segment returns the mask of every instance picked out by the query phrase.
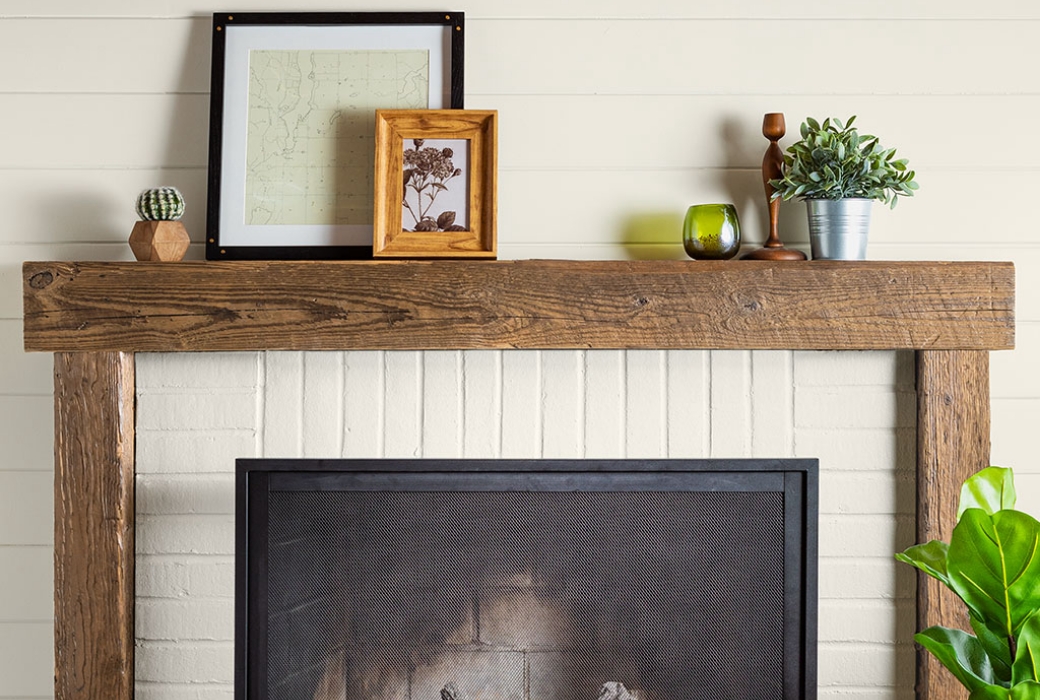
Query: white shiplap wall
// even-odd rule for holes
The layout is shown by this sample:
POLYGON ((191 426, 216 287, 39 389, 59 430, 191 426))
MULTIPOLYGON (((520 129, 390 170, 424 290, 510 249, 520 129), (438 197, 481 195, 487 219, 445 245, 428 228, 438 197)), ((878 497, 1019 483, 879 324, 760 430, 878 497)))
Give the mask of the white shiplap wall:
MULTIPOLYGON (((708 2, 594 0, 504 2, 478 0, 452 8, 467 12, 467 107, 500 109, 500 250, 503 258, 681 257, 676 231, 684 208, 692 202, 735 201, 749 241, 761 241, 763 213, 757 169, 765 143, 759 133, 762 112, 784 111, 792 133, 804 115, 859 115, 861 124, 912 160, 923 189, 894 212, 876 210, 870 256, 876 259, 995 259, 1016 261, 1018 272, 1018 349, 993 356, 994 462, 1016 467, 1023 501, 1040 513, 1040 472, 1029 435, 1040 417, 1040 374, 1033 369, 1040 343, 1040 247, 1034 239, 1033 194, 1040 185, 1040 145, 1029 129, 1040 109, 1035 47, 1040 35, 1040 5, 1026 0, 842 3, 825 0, 708 2), (884 49, 894 37, 898 51, 884 49)), ((50 356, 21 353, 20 263, 28 259, 128 259, 133 197, 143 187, 173 183, 189 197, 187 224, 195 241, 203 237, 208 103, 209 13, 218 8, 193 0, 3 0, 0 14, 0 210, 0 451, 0 699, 51 697, 52 422, 50 356)), ((426 0, 380 2, 314 0, 301 10, 445 9, 426 0)), ((556 451, 575 450, 572 439, 550 434, 500 435, 502 454, 524 454, 536 440, 556 451)), ((807 240, 799 206, 787 206, 783 213, 784 237, 797 244, 807 240)), ((232 1, 219 10, 284 10, 290 6, 275 0, 232 1)), ((441 430, 424 444, 439 455, 456 449, 441 430)), ((486 449, 486 435, 466 434, 463 445, 474 455, 486 449)), ((635 430, 618 417, 586 410, 585 417, 635 430)), ((533 360, 508 354, 501 357, 503 374, 533 360)), ((521 401, 531 399, 532 386, 504 386, 521 401)), ((462 410, 475 420, 487 408, 467 402, 462 410)), ((468 400, 488 398, 480 383, 466 392, 468 400)), ((407 448, 391 437, 383 447, 390 452, 407 448)), ((351 434, 341 439, 365 443, 372 436, 351 434)), ((549 370, 569 357, 546 356, 549 370)), ((427 418, 458 425, 427 410, 427 418)))
POLYGON ((137 691, 141 700, 231 700, 233 674, 234 459, 241 457, 699 458, 704 457, 814 457, 820 459, 820 696, 823 700, 912 698, 914 659, 912 644, 914 575, 890 555, 913 542, 915 397, 912 353, 628 351, 584 351, 272 353, 221 355, 141 355, 138 361, 138 512, 137 691))

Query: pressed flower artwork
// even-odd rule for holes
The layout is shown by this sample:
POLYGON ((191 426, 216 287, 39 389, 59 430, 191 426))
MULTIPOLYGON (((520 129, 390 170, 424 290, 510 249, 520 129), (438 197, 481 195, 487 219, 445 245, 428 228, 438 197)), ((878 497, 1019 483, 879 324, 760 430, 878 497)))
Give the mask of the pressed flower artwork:
POLYGON ((469 204, 468 179, 468 155, 469 141, 465 139, 408 139, 404 141, 403 168, 402 229, 406 231, 423 232, 450 231, 468 231, 467 215, 469 204))

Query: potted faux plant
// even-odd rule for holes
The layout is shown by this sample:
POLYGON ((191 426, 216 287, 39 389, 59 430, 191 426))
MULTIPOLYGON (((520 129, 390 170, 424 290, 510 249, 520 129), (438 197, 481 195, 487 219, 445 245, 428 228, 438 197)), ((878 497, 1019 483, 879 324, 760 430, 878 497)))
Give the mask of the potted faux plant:
POLYGON ((896 557, 944 583, 966 604, 974 634, 935 625, 915 635, 915 640, 935 656, 969 691, 971 700, 1040 700, 1040 521, 1014 508, 1016 497, 1011 469, 988 467, 966 481, 962 487, 958 519, 949 543, 936 540, 909 548, 896 557))
POLYGON ((813 259, 865 260, 871 203, 876 199, 894 207, 900 196, 911 196, 918 186, 906 160, 895 158, 895 149, 884 149, 876 137, 859 133, 853 126, 856 116, 843 123, 838 119, 827 118, 821 123, 810 117, 800 127, 801 139, 785 151, 782 177, 770 181, 775 190, 773 197, 788 200, 796 197, 806 201, 813 259))

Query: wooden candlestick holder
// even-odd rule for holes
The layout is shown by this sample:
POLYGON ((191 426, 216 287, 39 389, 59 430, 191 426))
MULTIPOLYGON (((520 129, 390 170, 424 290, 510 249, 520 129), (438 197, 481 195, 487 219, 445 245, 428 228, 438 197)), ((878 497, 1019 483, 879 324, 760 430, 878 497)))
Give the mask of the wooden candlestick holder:
POLYGON ((764 115, 762 133, 770 142, 763 159, 762 173, 769 215, 769 234, 763 248, 753 251, 745 256, 744 259, 759 260, 806 260, 806 255, 800 251, 785 248, 779 237, 778 228, 779 211, 781 202, 780 198, 773 198, 775 188, 770 184, 771 180, 782 176, 783 154, 778 142, 787 132, 783 113, 768 113, 764 115))

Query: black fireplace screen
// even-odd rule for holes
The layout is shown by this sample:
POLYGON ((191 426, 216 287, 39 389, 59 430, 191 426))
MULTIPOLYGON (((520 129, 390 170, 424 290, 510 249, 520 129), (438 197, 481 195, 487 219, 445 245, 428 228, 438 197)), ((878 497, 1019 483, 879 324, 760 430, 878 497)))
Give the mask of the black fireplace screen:
POLYGON ((816 463, 812 460, 553 461, 239 460, 237 686, 238 700, 591 700, 798 699, 815 697, 816 463))

